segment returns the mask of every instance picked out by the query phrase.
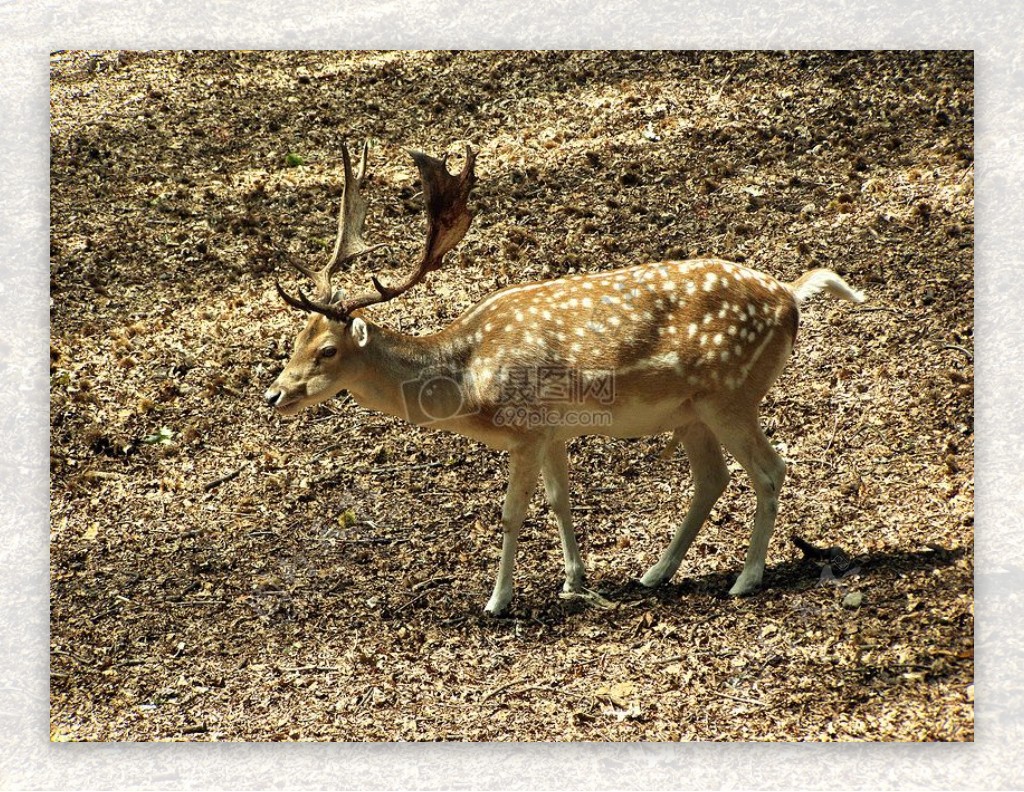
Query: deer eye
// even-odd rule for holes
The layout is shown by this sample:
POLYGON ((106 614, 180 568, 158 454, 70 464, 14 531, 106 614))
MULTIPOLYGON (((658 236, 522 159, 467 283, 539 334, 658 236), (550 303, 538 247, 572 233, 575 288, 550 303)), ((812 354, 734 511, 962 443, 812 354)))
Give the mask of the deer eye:
POLYGON ((337 351, 336 347, 331 346, 325 347, 319 350, 319 359, 325 359, 333 357, 336 355, 337 351))

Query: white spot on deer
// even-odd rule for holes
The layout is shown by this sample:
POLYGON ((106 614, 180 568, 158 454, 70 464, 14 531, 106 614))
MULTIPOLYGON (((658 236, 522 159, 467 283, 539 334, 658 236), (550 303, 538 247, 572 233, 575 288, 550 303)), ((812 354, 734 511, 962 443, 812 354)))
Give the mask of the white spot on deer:
POLYGON ((676 285, 673 281, 669 280, 665 280, 662 285, 662 286, 665 291, 675 291, 676 285))
POLYGON ((584 289, 590 290, 593 288, 593 284, 590 280, 585 280, 582 285, 584 289))
POLYGON ((716 345, 720 345, 723 341, 723 337, 722 333, 716 333, 713 340, 716 345))
POLYGON ((687 377, 688 384, 693 385, 697 385, 700 379, 695 375, 692 374, 687 377))
POLYGON ((736 355, 739 356, 742 354, 742 346, 737 344, 734 348, 734 350, 736 355))
POLYGON ((697 331, 697 323, 690 323, 688 329, 688 334, 690 338, 694 337, 697 331))
POLYGON ((593 300, 589 297, 584 297, 581 302, 582 307, 588 309, 593 308, 593 300))
POLYGON ((708 272, 705 276, 705 281, 703 285, 703 290, 709 292, 714 289, 718 281, 718 277, 713 273, 708 272))
POLYGON ((550 321, 552 319, 552 315, 550 311, 545 309, 541 313, 542 318, 546 321, 550 321))
POLYGON ((675 326, 673 325, 669 326, 668 330, 669 334, 673 335, 677 335, 677 330, 675 326))
POLYGON ((702 333, 699 339, 699 343, 701 346, 705 346, 707 342, 707 338, 708 338, 706 334, 702 333))
POLYGON ((506 324, 504 328, 505 333, 506 332, 511 332, 514 328, 515 327, 511 324, 506 324))
POLYGON ((711 313, 708 313, 704 315, 702 322, 704 324, 710 324, 713 318, 711 313))
POLYGON ((735 325, 730 325, 727 330, 728 334, 734 337, 737 333, 737 329, 735 325))
POLYGON ((578 354, 582 348, 582 344, 578 342, 574 342, 570 347, 570 351, 574 354, 578 354))
POLYGON ((493 328, 493 324, 491 322, 487 322, 484 326, 484 330, 487 332, 491 332, 493 328))
POLYGON ((608 320, 609 324, 610 324, 614 327, 618 327, 621 323, 621 319, 617 316, 611 316, 608 320))
POLYGON ((524 320, 524 316, 521 310, 516 310, 514 314, 515 320, 517 322, 521 322, 524 320))
POLYGON ((584 330, 586 329, 581 326, 579 326, 575 328, 575 334, 578 336, 582 337, 584 336, 586 331, 584 330))
POLYGON ((729 357, 729 353, 727 350, 723 350, 720 356, 722 361, 728 361, 729 357))

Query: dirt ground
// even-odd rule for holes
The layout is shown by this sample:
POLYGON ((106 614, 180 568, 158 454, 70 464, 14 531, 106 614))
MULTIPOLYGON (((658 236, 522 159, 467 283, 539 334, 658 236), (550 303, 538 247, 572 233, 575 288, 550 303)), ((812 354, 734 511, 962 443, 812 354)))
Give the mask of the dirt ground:
POLYGON ((973 65, 970 53, 263 53, 62 51, 51 55, 51 739, 56 740, 973 740, 973 65), (482 616, 498 560, 505 457, 463 438, 419 430, 341 398, 287 421, 261 402, 304 319, 278 299, 273 282, 296 285, 289 258, 318 267, 330 251, 340 190, 340 142, 372 137, 367 241, 390 243, 393 255, 371 255, 342 278, 356 289, 375 271, 392 280, 423 240, 423 212, 407 147, 459 157, 465 141, 479 149, 474 225, 444 271, 396 302, 371 309, 375 321, 413 333, 433 333, 499 285, 655 260, 711 255, 737 260, 789 281, 813 266, 832 266, 870 298, 862 307, 821 298, 807 305, 794 358, 764 404, 764 424, 790 465, 762 592, 745 599, 724 596, 742 563, 753 515, 754 494, 740 469, 671 585, 650 592, 634 582, 662 550, 691 493, 685 457, 658 460, 667 439, 581 438, 570 446, 574 508, 590 584, 618 607, 603 609, 560 599, 561 558, 554 521, 538 495, 524 528, 515 598, 505 618, 482 616), (791 532, 849 554, 850 565, 808 561, 790 541, 791 532))

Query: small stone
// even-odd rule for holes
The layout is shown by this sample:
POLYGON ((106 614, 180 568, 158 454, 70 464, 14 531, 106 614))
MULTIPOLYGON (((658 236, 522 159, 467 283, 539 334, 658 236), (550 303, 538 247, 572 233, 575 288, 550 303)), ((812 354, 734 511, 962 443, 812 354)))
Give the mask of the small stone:
POLYGON ((845 595, 842 601, 843 607, 854 609, 859 608, 863 601, 863 594, 858 591, 852 591, 845 595))

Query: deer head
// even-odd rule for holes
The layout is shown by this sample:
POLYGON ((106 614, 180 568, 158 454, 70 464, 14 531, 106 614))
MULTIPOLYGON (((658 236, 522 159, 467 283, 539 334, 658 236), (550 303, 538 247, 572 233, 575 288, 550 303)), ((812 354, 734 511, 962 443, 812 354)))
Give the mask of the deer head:
POLYGON ((358 167, 354 173, 347 148, 343 143, 342 150, 345 182, 335 244, 329 261, 323 268, 315 272, 298 263, 293 265, 315 284, 314 296, 310 299, 300 287, 297 297, 292 296, 277 282, 278 293, 292 307, 312 314, 297 338, 291 358, 263 398, 283 415, 293 415, 303 408, 329 399, 366 373, 367 361, 362 353, 370 342, 371 326, 356 313, 369 306, 394 299, 422 281, 427 274, 440 268, 445 255, 462 240, 473 218, 467 207, 468 196, 475 181, 474 166, 475 154, 467 144, 464 168, 458 176, 448 173, 446 159, 436 159, 420 152, 409 152, 419 170, 428 219, 426 239, 419 263, 401 283, 390 287, 371 275, 374 290, 346 299, 343 291, 332 286, 332 279, 341 268, 382 245, 367 246, 362 237, 362 228, 366 213, 366 203, 360 191, 365 181, 368 144, 364 143, 358 167))

